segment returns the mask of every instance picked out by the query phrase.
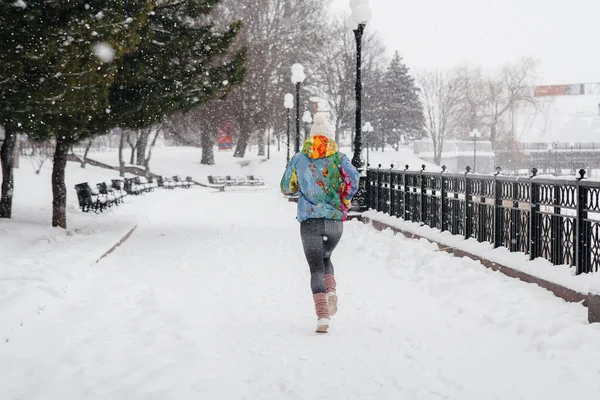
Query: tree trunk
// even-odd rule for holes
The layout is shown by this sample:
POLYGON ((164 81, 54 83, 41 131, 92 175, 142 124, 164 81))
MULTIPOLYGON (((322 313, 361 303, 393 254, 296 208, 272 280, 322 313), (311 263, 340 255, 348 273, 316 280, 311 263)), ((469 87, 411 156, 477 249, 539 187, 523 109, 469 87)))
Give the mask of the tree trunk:
POLYGON ((204 129, 201 135, 201 141, 202 153, 201 164, 206 165, 215 165, 214 156, 214 147, 213 142, 211 137, 212 133, 208 130, 204 129))
MULTIPOLYGON (((160 129, 156 129, 156 133, 152 141, 148 150, 148 154, 145 160, 144 164, 146 173, 146 177, 149 178, 150 176, 150 162, 152 155, 152 151, 156 143, 161 131, 160 129)), ((151 132, 150 128, 148 131, 151 132)))
POLYGON ((81 164, 81 168, 86 168, 87 156, 91 148, 93 141, 93 139, 90 139, 86 147, 82 160, 81 164))
POLYGON ((66 203, 67 197, 65 181, 65 173, 69 144, 65 140, 61 139, 59 134, 56 140, 56 146, 53 161, 52 179, 53 205, 52 226, 55 227, 67 228, 66 212, 66 203))
POLYGON ((5 139, 0 149, 0 159, 3 179, 1 188, 0 207, 0 218, 11 218, 12 212, 12 203, 14 188, 14 174, 13 176, 14 151, 17 140, 17 134, 11 127, 7 126, 5 128, 5 139))
POLYGON ((136 150, 135 146, 131 146, 130 163, 132 166, 135 162, 135 154, 136 154, 135 150, 136 150))
POLYGON ((258 156, 264 156, 266 155, 265 148, 266 147, 265 144, 266 144, 265 137, 264 133, 260 133, 262 134, 259 134, 258 149, 258 156))
POLYGON ((152 129, 145 129, 140 133, 136 148, 137 154, 137 165, 145 165, 146 153, 147 146, 151 130, 152 129))
POLYGON ((119 148, 118 152, 119 164, 120 177, 124 177, 125 173, 125 164, 123 158, 123 153, 125 141, 125 132, 121 130, 120 137, 119 148))
POLYGON ((490 129, 490 140, 492 145, 492 149, 496 149, 497 128, 497 121, 495 121, 491 124, 490 129))
POLYGON ((246 150, 250 137, 251 131, 246 127, 242 125, 240 129, 240 135, 239 135, 235 151, 234 153, 234 157, 239 158, 244 158, 246 150))

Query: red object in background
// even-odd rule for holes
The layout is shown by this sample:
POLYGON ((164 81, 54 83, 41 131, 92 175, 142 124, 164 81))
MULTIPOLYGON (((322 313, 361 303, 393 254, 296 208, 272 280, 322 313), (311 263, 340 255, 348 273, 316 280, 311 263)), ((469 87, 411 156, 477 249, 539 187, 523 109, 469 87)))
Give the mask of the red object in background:
POLYGON ((218 149, 223 151, 228 150, 233 150, 233 127, 227 122, 223 122, 220 127, 218 131, 217 138, 218 149))
POLYGON ((536 86, 534 90, 534 97, 553 96, 579 95, 585 94, 585 84, 566 84, 562 85, 556 85, 536 86))
POLYGON ((312 111, 313 115, 317 113, 319 110, 319 105, 318 101, 314 101, 312 105, 312 111))

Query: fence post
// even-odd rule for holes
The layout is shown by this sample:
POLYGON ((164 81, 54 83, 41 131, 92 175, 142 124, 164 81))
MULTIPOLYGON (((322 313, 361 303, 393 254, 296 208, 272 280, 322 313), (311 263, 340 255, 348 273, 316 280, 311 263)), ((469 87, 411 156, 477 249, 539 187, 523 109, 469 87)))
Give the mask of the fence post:
POLYGON ((372 173, 370 169, 370 164, 367 163, 367 177, 365 185, 366 185, 366 193, 367 199, 366 203, 368 209, 373 209, 372 199, 371 186, 372 173))
POLYGON ((390 170, 385 173, 386 177, 385 182, 386 187, 384 191, 385 193, 385 201, 386 209, 387 213, 391 216, 393 215, 392 210, 392 172, 393 164, 390 169, 390 170))
POLYGON ((444 179, 444 174, 446 170, 446 166, 443 164, 441 173, 440 198, 441 203, 439 208, 440 212, 440 229, 442 232, 446 230, 445 228, 447 225, 446 217, 447 209, 447 200, 445 201, 447 191, 446 182, 445 177, 444 179))
POLYGON ((561 209, 561 200, 560 185, 554 185, 553 190, 553 214, 551 217, 551 230, 552 234, 551 245, 551 262, 555 265, 562 265, 563 263, 562 257, 563 239, 563 229, 562 218, 560 217, 561 209))
POLYGON ((425 203, 425 195, 424 190, 425 192, 424 178, 423 174, 425 169, 425 165, 424 163, 421 167, 420 176, 420 217, 419 221, 421 225, 426 224, 426 217, 425 212, 426 208, 425 203))
POLYGON ((382 212, 383 210, 381 202, 382 202, 382 196, 383 178, 381 172, 381 164, 378 164, 377 175, 377 210, 378 212, 382 212))
POLYGON ((538 221, 539 215, 538 207, 539 209, 539 186, 533 181, 538 171, 535 167, 532 170, 532 175, 530 179, 530 210, 529 243, 529 259, 532 260, 538 256, 539 248, 538 250, 541 233, 538 221))
POLYGON ((494 231, 493 238, 492 237, 494 248, 500 247, 502 243, 503 215, 502 201, 501 197, 502 189, 502 185, 500 181, 498 181, 498 177, 501 173, 501 168, 496 166, 496 172, 494 176, 494 197, 493 220, 493 225, 494 231))
POLYGON ((463 218, 464 228, 464 238, 466 239, 470 238, 471 234, 472 221, 470 209, 471 197, 470 183, 469 182, 468 175, 471 169, 468 165, 464 174, 465 178, 465 206, 463 218))
POLYGON ((390 169, 390 215, 396 217, 397 215, 397 201, 396 199, 397 195, 395 187, 397 186, 397 176, 393 173, 394 164, 391 164, 390 169))
POLYGON ((575 253, 574 262, 577 274, 592 272, 590 269, 590 260, 589 253, 590 249, 589 245, 590 231, 589 233, 590 225, 586 220, 587 218, 588 200, 588 188, 582 185, 581 181, 585 178, 586 171, 580 168, 579 173, 580 177, 577 178, 576 191, 577 200, 575 226, 575 253))
POLYGON ((410 214, 411 205, 409 204, 410 198, 409 192, 407 186, 407 177, 409 166, 408 164, 407 164, 403 173, 403 200, 404 198, 403 205, 403 219, 406 221, 411 221, 410 214))

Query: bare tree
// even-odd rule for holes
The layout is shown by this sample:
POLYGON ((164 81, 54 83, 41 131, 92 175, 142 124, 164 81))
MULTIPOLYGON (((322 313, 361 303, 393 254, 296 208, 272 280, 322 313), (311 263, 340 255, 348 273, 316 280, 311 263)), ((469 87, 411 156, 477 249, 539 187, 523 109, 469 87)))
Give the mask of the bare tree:
POLYGON ((31 142, 31 151, 28 155, 33 167, 36 174, 39 175, 43 167, 44 163, 48 160, 53 156, 53 152, 50 150, 48 142, 31 142))
POLYGON ((153 134, 153 140, 149 141, 149 145, 146 156, 144 162, 146 177, 150 177, 151 173, 150 168, 150 163, 152 156, 153 150, 160 135, 162 131, 162 125, 158 125, 148 129, 149 132, 148 137, 152 137, 153 134))
POLYGON ((461 124, 461 134, 466 136, 472 129, 476 128, 489 131, 489 137, 494 147, 496 148, 501 137, 500 127, 504 126, 505 133, 510 132, 514 137, 516 129, 514 116, 519 108, 525 105, 533 106, 536 110, 540 111, 540 106, 533 93, 533 89, 536 77, 537 61, 530 58, 523 58, 516 63, 507 65, 500 70, 497 74, 485 76, 480 69, 472 69, 468 67, 462 67, 458 71, 464 82, 462 95, 463 99, 462 109, 464 118, 461 124))
MULTIPOLYGON (((339 134, 346 128, 353 128, 353 110, 355 94, 354 84, 356 77, 356 46, 353 32, 346 24, 347 15, 341 14, 332 21, 328 30, 328 37, 315 79, 315 92, 326 100, 332 114, 331 118, 336 129, 336 142, 340 139, 339 134)), ((377 34, 368 30, 363 39, 363 62, 362 67, 364 86, 364 102, 365 118, 372 120, 376 112, 378 99, 377 88, 386 62, 385 47, 377 34)))
POLYGON ((422 92, 420 92, 425 114, 425 128, 432 140, 434 151, 434 162, 440 166, 442 156, 444 143, 446 139, 457 134, 459 128, 464 114, 463 110, 462 95, 464 88, 464 80, 457 71, 442 72, 438 70, 428 70, 419 74, 417 80, 422 92))
POLYGON ((509 111, 514 110, 515 106, 523 103, 527 103, 537 107, 537 103, 533 93, 533 84, 538 63, 536 60, 529 58, 523 58, 518 63, 504 67, 501 72, 498 79, 489 79, 487 86, 487 102, 486 122, 490 129, 490 139, 495 147, 498 137, 498 126, 500 121, 509 111))
POLYGON ((126 136, 126 140, 129 145, 131 150, 130 157, 130 162, 128 162, 132 165, 135 164, 136 158, 137 140, 138 142, 139 136, 139 131, 128 131, 126 136))
MULTIPOLYGON (((227 122, 231 123, 238 133, 234 157, 243 157, 250 139, 263 134, 269 128, 275 129, 280 123, 279 115, 284 116, 282 104, 284 94, 293 90, 290 68, 292 64, 299 62, 306 67, 308 77, 303 88, 310 87, 314 71, 318 68, 328 34, 326 29, 327 21, 327 2, 320 0, 303 0, 300 5, 297 0, 224 0, 217 11, 228 21, 234 16, 243 20, 245 26, 239 43, 248 47, 246 82, 228 96, 223 104, 227 122)), ((299 106, 304 108, 310 93, 304 89, 302 93, 303 103, 299 106)))

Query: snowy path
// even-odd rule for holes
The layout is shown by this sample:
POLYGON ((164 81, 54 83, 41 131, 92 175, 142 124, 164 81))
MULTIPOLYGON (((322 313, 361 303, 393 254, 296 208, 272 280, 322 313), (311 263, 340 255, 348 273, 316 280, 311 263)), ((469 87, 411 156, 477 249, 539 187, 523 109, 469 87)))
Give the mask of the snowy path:
POLYGON ((456 259, 434 250, 434 245, 376 232, 355 222, 347 223, 344 237, 335 255, 341 307, 328 336, 313 334, 315 322, 308 272, 302 253, 292 204, 285 202, 276 191, 214 193, 196 188, 192 191, 158 192, 145 220, 126 244, 94 268, 90 280, 71 290, 65 303, 40 315, 0 348, 0 399, 126 399, 542 399, 595 398, 600 392, 600 328, 587 325, 583 306, 564 303, 545 291, 486 270, 473 261, 456 259))

